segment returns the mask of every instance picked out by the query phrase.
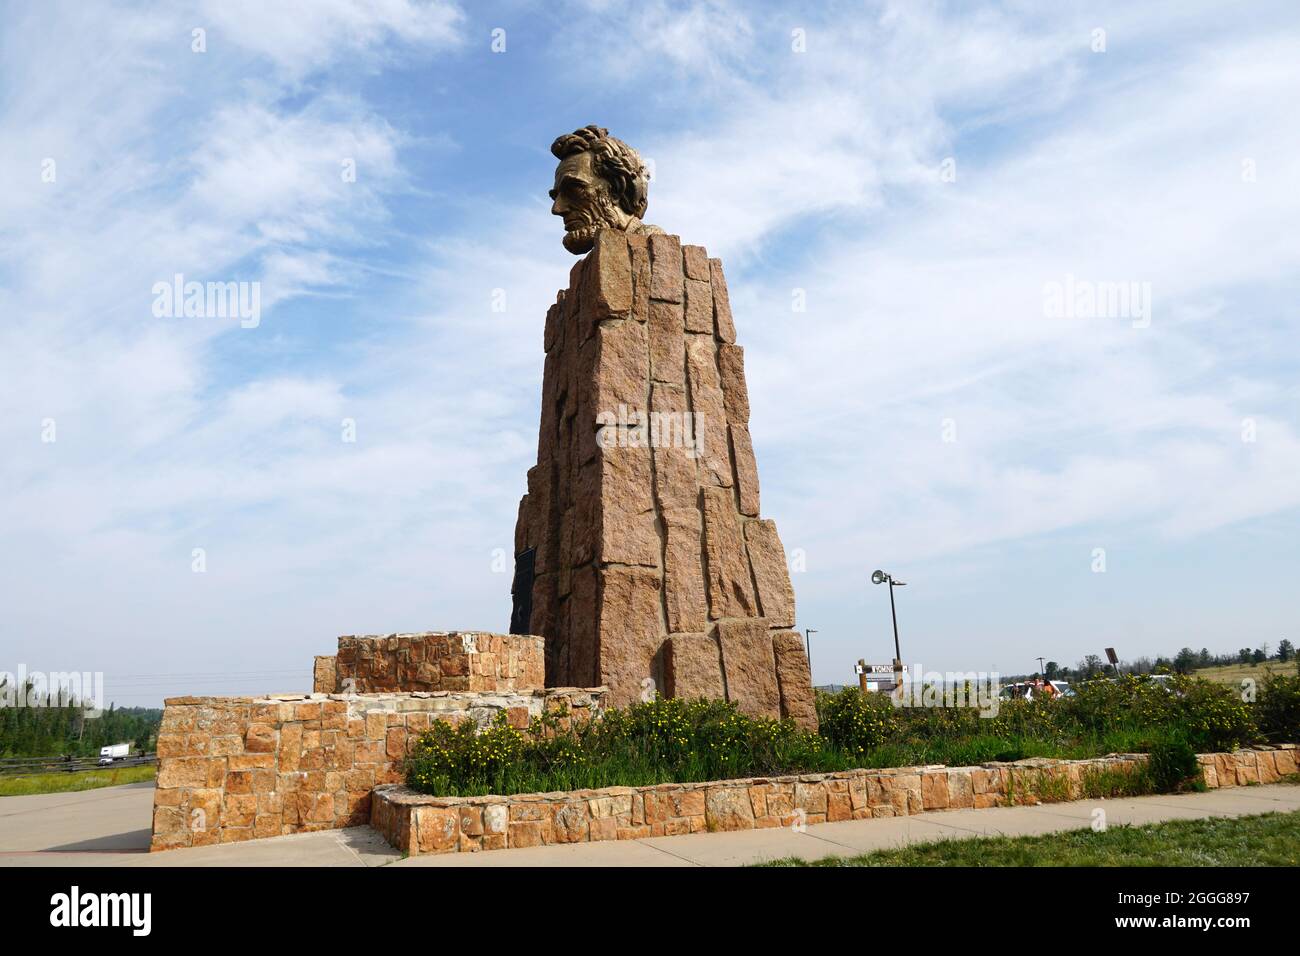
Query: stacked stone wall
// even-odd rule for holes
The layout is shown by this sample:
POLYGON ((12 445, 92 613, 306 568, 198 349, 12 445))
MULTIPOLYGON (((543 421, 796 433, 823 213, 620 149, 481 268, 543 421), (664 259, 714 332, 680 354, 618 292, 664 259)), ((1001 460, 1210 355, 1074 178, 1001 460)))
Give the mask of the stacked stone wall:
POLYGON ((541 636, 452 631, 365 636, 340 636, 336 655, 315 659, 314 690, 318 693, 438 692, 525 692, 545 687, 544 641, 541 636))
POLYGON ((562 711, 570 715, 561 722, 586 720, 600 712, 606 689, 558 688, 544 691, 489 693, 420 692, 407 694, 321 695, 260 698, 181 697, 166 700, 157 747, 159 765, 154 804, 152 850, 215 844, 368 823, 371 817, 370 798, 375 787, 402 781, 402 764, 412 740, 439 718, 455 724, 468 720, 482 726, 502 712, 519 728, 544 712, 562 711))
MULTIPOLYGON (((917 767, 637 787, 617 787, 569 792, 457 798, 425 796, 401 786, 377 788, 371 806, 371 824, 393 845, 412 854, 458 852, 676 835, 696 832, 756 829, 910 815, 933 811, 1026 804, 1083 798, 1092 773, 1134 771, 1147 761, 1145 754, 1126 754, 1080 761, 1031 760, 960 768, 917 767)), ((1295 745, 1198 755, 1207 788, 1271 783, 1298 771, 1295 745)))

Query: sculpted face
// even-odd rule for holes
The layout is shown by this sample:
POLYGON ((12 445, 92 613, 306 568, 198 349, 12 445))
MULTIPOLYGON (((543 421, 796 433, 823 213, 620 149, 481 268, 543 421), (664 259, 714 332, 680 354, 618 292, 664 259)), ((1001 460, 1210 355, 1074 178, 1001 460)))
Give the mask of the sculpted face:
POLYGON ((594 172, 592 152, 583 151, 561 160, 556 169, 554 187, 548 194, 553 201, 552 214, 562 217, 565 226, 564 247, 573 254, 584 254, 592 248, 597 233, 603 228, 626 229, 632 217, 622 210, 613 194, 609 183, 594 172))

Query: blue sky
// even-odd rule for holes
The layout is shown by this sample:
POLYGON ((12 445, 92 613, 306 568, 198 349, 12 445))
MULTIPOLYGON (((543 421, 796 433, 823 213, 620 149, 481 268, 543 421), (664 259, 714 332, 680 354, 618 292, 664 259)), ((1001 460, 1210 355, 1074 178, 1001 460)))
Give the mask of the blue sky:
POLYGON ((899 595, 904 657, 929 669, 1026 671, 1039 654, 1068 664, 1113 645, 1126 657, 1297 640, 1300 509, 1299 321, 1300 18, 1291 4, 814 3, 606 3, 224 2, 187 4, 0 3, 0 588, 0 670, 102 671, 117 702, 150 705, 170 693, 299 690, 338 634, 507 627, 510 577, 492 558, 511 549, 516 506, 535 456, 545 311, 572 265, 548 202, 554 136, 595 121, 654 161, 648 220, 723 257, 747 365, 765 513, 807 563, 794 577, 800 627, 814 627, 814 680, 849 682, 853 660, 891 657, 887 594, 866 580, 880 566, 910 583, 899 595), (262 322, 153 316, 151 286, 178 273, 202 281, 260 281, 262 322), (1043 289, 1064 279, 1150 284, 1152 319, 1048 317, 1043 289), (343 418, 356 421, 357 442, 340 441, 343 418), (192 549, 206 551, 207 572, 192 573, 192 549))

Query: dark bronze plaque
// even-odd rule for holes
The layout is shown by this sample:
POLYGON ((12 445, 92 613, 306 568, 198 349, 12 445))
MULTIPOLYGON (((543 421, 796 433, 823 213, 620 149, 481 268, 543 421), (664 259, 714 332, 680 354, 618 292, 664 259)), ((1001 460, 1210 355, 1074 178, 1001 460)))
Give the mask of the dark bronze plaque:
POLYGON ((532 604, 532 597, 535 569, 535 548, 529 548, 516 556, 513 582, 511 591, 513 603, 509 634, 529 634, 532 604))

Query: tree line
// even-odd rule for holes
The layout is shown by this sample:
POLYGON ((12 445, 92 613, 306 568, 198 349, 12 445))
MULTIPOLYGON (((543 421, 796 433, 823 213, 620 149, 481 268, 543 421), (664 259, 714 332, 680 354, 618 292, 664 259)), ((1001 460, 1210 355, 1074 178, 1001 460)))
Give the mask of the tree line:
POLYGON ((121 708, 111 705, 97 717, 91 717, 76 698, 61 691, 55 691, 31 706, 32 683, 28 682, 26 689, 15 692, 14 698, 23 702, 25 706, 0 706, 0 757, 97 756, 103 746, 130 742, 134 750, 145 752, 153 751, 162 715, 162 710, 136 707, 121 708))
POLYGON ((1270 661, 1286 663, 1296 660, 1296 651, 1291 641, 1284 639, 1278 642, 1277 650, 1270 652, 1268 642, 1255 649, 1245 648, 1226 654, 1212 654, 1206 647, 1198 651, 1186 646, 1172 657, 1158 656, 1154 659, 1145 656, 1129 661, 1120 661, 1118 668, 1095 654, 1087 655, 1072 668, 1053 661, 1046 661, 1042 675, 1050 680, 1084 680, 1098 676, 1112 676, 1127 674, 1141 675, 1156 673, 1188 674, 1203 668, 1244 664, 1260 664, 1270 661))

